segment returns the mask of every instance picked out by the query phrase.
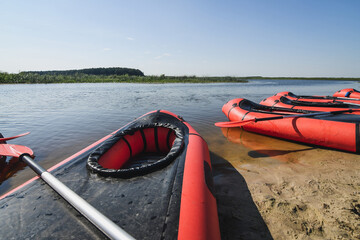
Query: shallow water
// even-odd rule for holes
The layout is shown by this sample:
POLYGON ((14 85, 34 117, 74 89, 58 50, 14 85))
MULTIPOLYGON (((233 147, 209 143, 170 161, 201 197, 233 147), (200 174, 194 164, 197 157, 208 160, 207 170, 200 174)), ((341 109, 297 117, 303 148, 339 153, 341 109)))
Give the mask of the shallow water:
MULTIPOLYGON (((360 88, 357 82, 340 81, 262 80, 254 80, 246 83, 188 84, 127 84, 121 83, 72 84, 0 85, 1 93, 0 98, 1 108, 0 117, 1 133, 5 136, 10 136, 29 131, 30 135, 12 141, 11 143, 25 145, 33 149, 36 155, 36 159, 43 167, 48 168, 139 116, 152 110, 163 109, 171 111, 181 116, 193 126, 205 139, 208 143, 210 151, 230 162, 236 160, 239 167, 248 164, 279 164, 286 154, 270 148, 262 149, 265 151, 256 151, 243 144, 233 144, 225 136, 221 130, 213 125, 214 122, 227 120, 221 111, 221 107, 229 100, 240 97, 257 102, 280 91, 290 91, 299 95, 332 95, 335 91, 345 88, 360 88), (260 155, 265 158, 258 161, 260 155)), ((36 174, 22 164, 13 163, 8 159, 1 163, 3 167, 0 173, 0 195, 19 185, 36 174)), ((296 151, 301 151, 307 147, 296 145, 296 151)), ((257 145, 255 136, 246 141, 253 142, 257 145)))

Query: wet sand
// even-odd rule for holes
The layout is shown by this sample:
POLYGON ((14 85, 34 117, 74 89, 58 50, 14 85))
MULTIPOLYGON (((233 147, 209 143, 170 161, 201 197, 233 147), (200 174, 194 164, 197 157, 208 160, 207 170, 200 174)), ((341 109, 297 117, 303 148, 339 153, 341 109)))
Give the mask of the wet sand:
POLYGON ((220 139, 219 135, 209 136, 207 140, 211 150, 214 173, 214 181, 216 186, 222 239, 360 239, 360 155, 333 150, 319 148, 280 140, 241 131, 239 127, 230 129, 222 129, 224 137, 220 139))

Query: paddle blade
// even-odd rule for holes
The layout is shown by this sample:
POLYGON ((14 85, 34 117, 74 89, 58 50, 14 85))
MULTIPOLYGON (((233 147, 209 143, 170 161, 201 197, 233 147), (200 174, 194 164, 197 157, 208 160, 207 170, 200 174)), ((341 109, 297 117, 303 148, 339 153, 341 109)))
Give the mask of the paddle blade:
POLYGON ((20 134, 15 136, 3 138, 0 138, 0 142, 5 141, 11 140, 16 138, 24 136, 30 134, 30 132, 25 132, 27 133, 20 134))
POLYGON ((250 119, 241 121, 235 121, 223 122, 219 122, 215 123, 215 126, 220 127, 240 127, 247 124, 251 122, 255 122, 256 121, 255 117, 254 119, 250 119))
POLYGON ((25 153, 31 155, 29 156, 33 156, 34 155, 32 150, 26 146, 9 144, 0 144, 0 155, 3 156, 19 157, 21 155, 25 153))

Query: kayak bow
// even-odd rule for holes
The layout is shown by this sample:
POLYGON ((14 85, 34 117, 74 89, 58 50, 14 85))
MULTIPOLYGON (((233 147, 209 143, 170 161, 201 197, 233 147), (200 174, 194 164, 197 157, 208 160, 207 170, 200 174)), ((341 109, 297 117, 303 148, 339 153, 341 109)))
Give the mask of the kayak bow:
MULTIPOLYGON (((67 159, 52 168, 51 173, 53 175, 132 236, 138 239, 220 239, 220 234, 216 202, 211 171, 211 164, 207 144, 199 134, 183 119, 172 113, 162 110, 148 113, 130 123, 89 147, 67 159)), ((97 238, 103 239, 104 235, 90 224, 85 221, 61 199, 54 196, 48 186, 43 184, 38 180, 34 179, 21 186, 16 190, 0 197, 0 233, 3 238, 31 238, 35 233, 41 237, 48 237, 61 239, 78 238, 86 239, 97 238), (37 208, 33 204, 45 206, 47 208, 37 208)))

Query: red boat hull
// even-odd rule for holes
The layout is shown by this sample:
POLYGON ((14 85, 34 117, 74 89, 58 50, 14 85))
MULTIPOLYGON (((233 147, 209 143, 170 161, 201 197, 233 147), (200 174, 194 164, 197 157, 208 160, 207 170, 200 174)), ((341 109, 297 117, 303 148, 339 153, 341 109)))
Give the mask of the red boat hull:
POLYGON ((352 88, 346 88, 348 89, 343 89, 338 91, 333 94, 334 97, 341 97, 352 98, 356 98, 360 99, 360 92, 352 88))
MULTIPOLYGON (((312 111, 319 111, 323 112, 328 111, 334 111, 350 109, 359 109, 360 107, 355 105, 351 105, 351 103, 341 102, 336 102, 314 101, 310 102, 310 101, 295 100, 295 99, 288 96, 275 95, 273 96, 265 99, 260 102, 261 105, 291 109, 298 109, 312 111)), ((350 114, 360 114, 360 111, 355 111, 350 114)))
MULTIPOLYGON (((352 115, 352 117, 357 119, 352 122, 337 121, 335 115, 333 120, 329 117, 323 119, 315 118, 305 118, 300 117, 296 118, 286 118, 277 120, 253 122, 242 126, 244 130, 270 136, 283 139, 314 145, 337 149, 352 152, 359 152, 359 141, 360 137, 359 130, 359 124, 360 118, 358 115, 352 115)), ((230 101, 223 106, 222 111, 227 116, 230 121, 240 121, 248 119, 272 117, 281 115, 270 111, 265 113, 266 106, 262 106, 251 102, 245 99, 238 98, 230 101), (258 107, 262 111, 257 111, 258 107)), ((290 109, 287 114, 296 114, 295 109, 293 113, 290 109)))

